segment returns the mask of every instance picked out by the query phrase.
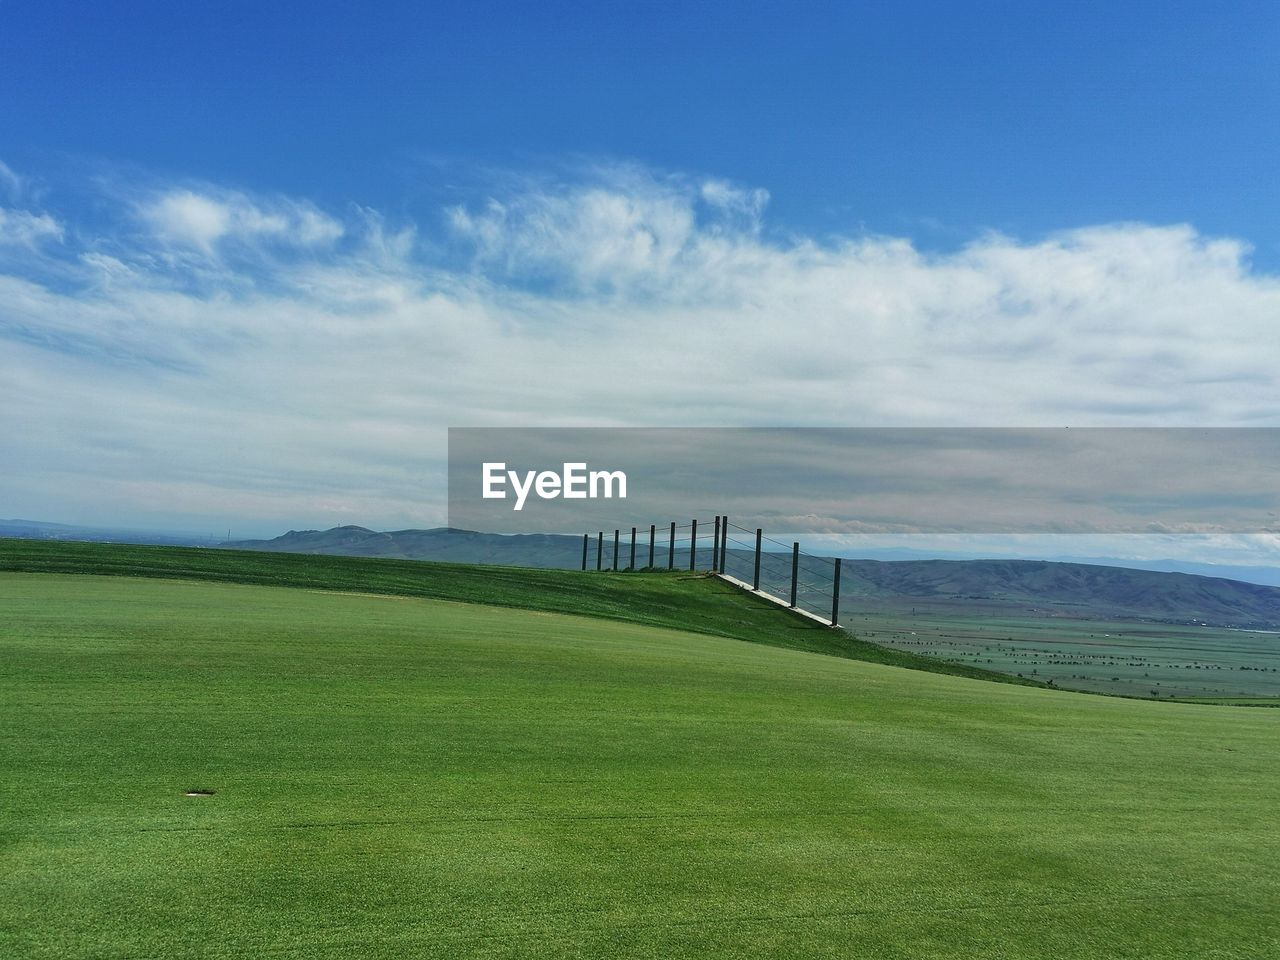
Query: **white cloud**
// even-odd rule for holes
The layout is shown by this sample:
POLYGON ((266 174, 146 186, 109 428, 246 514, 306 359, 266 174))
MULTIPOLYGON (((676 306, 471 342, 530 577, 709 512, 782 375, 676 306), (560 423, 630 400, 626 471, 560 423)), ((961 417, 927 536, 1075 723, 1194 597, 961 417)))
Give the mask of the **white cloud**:
POLYGON ((7 209, 0 206, 0 244, 31 248, 46 240, 61 240, 63 236, 63 227, 52 217, 44 213, 36 214, 23 210, 7 209))
POLYGON ((703 182, 700 187, 700 196, 703 201, 713 207, 746 217, 752 225, 757 224, 769 200, 768 190, 760 189, 743 189, 721 179, 711 179, 703 182))
MULTIPOLYGON (((375 212, 355 209, 341 220, 307 202, 212 188, 173 187, 134 203, 133 213, 106 230, 77 225, 33 267, 29 256, 0 258, 0 432, 9 454, 0 489, 9 510, 59 519, 232 516, 283 527, 348 522, 393 526, 442 522, 444 427, 482 424, 797 425, 1280 425, 1280 280, 1250 269, 1242 241, 1202 236, 1187 225, 1104 224, 1029 242, 988 234, 947 255, 924 253, 902 237, 777 238, 764 219, 764 191, 627 169, 575 183, 538 185, 446 211, 446 234, 427 248, 414 225, 389 225, 375 212), (72 510, 76 503, 96 504, 92 517, 72 510)), ((31 213, 32 223, 58 224, 51 213, 31 213)))
POLYGON ((207 251, 230 230, 232 218, 230 209, 226 205, 186 190, 163 195, 144 208, 143 216, 163 238, 195 246, 207 251))
POLYGON ((313 247, 331 244, 343 235, 343 225, 308 204, 277 199, 268 205, 253 202, 243 194, 231 191, 199 192, 189 189, 173 189, 148 198, 139 205, 139 214, 160 240, 212 254, 219 243, 226 240, 245 242, 275 240, 291 246, 313 247))
MULTIPOLYGON (((590 183, 567 185, 538 185, 502 199, 491 199, 474 211, 458 206, 449 211, 449 223, 458 238, 472 243, 478 265, 511 280, 537 278, 558 282, 577 293, 622 293, 670 299, 691 292, 700 299, 705 290, 691 291, 682 285, 690 272, 709 267, 734 267, 722 258, 758 235, 768 192, 738 188, 722 180, 695 181, 676 177, 658 178, 632 167, 594 171, 590 183)), ((714 283, 717 276, 708 272, 702 281, 714 283)))

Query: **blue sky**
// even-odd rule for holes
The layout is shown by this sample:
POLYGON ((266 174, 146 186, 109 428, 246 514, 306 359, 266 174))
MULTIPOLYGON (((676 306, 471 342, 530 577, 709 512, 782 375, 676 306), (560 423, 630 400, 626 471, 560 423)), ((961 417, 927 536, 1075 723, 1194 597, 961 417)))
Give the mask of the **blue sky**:
MULTIPOLYGON (((443 523, 447 426, 1280 426, 1280 127, 1280 6, 1258 3, 581 4, 16 4, 0 6, 0 515, 85 524, 266 533, 347 523, 393 529, 443 523)), ((1275 557, 1276 539, 1230 545, 1235 563, 1275 557)))
POLYGON ((1280 7, 1268 2, 1195 2, 1127 3, 447 3, 4 4, 0 46, 0 156, 13 168, 36 170, 89 158, 259 190, 302 194, 322 204, 358 203, 421 217, 453 193, 474 190, 478 166, 524 170, 579 156, 624 158, 662 169, 708 174, 769 189, 773 225, 813 232, 871 230, 946 248, 987 227, 1022 236, 1099 222, 1193 223, 1200 231, 1243 238, 1262 266, 1280 265, 1280 128, 1269 119, 1280 115, 1280 7))

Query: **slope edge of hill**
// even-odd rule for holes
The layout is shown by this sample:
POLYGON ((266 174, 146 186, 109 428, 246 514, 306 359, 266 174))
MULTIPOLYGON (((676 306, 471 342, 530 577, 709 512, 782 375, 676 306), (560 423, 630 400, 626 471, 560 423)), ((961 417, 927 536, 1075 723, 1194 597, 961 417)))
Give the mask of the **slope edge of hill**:
POLYGON ((949 675, 1032 686, 1045 684, 958 664, 952 664, 864 641, 844 630, 834 630, 702 573, 590 573, 502 566, 463 565, 414 560, 82 542, 0 539, 0 572, 71 574, 183 579, 399 595, 580 615, 721 636, 750 642, 949 675))

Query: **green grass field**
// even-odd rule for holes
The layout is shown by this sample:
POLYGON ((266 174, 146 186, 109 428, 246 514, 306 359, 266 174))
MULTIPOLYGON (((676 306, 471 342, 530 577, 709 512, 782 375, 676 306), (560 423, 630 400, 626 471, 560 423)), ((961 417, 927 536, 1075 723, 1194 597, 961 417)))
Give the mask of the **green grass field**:
MULTIPOLYGON (((582 576, 598 585, 635 584, 605 619, 502 606, 361 591, 204 582, 185 579, 0 572, 0 958, 397 957, 1263 958, 1280 956, 1280 712, 1105 698, 927 673, 771 645, 754 606, 735 608, 758 642, 652 625, 691 596, 736 598, 708 580, 582 576)), ((530 606, 569 605, 529 590, 530 606)), ((441 573, 462 591, 463 572, 441 573)))
POLYGON ((792 649, 1009 683, 1043 685, 967 664, 956 664, 861 640, 847 631, 831 630, 701 573, 581 573, 558 570, 437 563, 407 560, 81 542, 0 539, 0 571, 44 572, 186 579, 423 597, 582 615, 712 634, 792 649))

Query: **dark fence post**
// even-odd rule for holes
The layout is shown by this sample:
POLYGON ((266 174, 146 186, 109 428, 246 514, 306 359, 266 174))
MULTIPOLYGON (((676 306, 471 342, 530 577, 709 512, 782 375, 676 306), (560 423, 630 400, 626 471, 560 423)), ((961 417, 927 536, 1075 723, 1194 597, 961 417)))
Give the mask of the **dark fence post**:
POLYGON ((762 528, 757 528, 756 533, 756 538, 754 562, 753 585, 753 590, 759 590, 760 586, 760 574, 762 543, 762 528))
POLYGON ((690 571, 695 570, 696 550, 697 524, 697 520, 693 518, 691 526, 690 565, 689 567, 690 571))
POLYGON ((722 574, 726 572, 726 563, 728 543, 729 538, 728 534, 729 530, 729 519, 727 515, 722 517, 721 541, 719 570, 722 574))
POLYGON ((629 569, 634 570, 635 566, 636 536, 637 528, 633 527, 631 530, 630 555, 629 569))
POLYGON ((711 569, 713 573, 718 571, 719 567, 719 560, 718 562, 721 534, 721 518, 718 514, 715 518, 713 544, 713 551, 711 565, 711 569))
POLYGON ((618 571, 618 558, 620 539, 620 530, 615 528, 615 533, 613 541, 613 547, 612 568, 614 571, 618 571))
POLYGON ((649 541, 648 568, 651 569, 654 567, 654 560, 656 532, 656 524, 651 524, 649 541))
POLYGON ((603 531, 599 531, 597 545, 597 571, 601 571, 602 567, 603 535, 603 531))
POLYGON ((833 580, 833 595, 831 619, 831 626, 836 627, 838 623, 839 609, 840 579, 841 580, 841 559, 836 557, 835 562, 833 580))
POLYGON ((674 567, 675 544, 676 526, 675 521, 671 521, 670 525, 669 548, 668 569, 673 571, 674 567))
POLYGON ((799 547, 799 542, 793 542, 793 557, 791 587, 790 598, 790 606, 794 609, 797 605, 798 579, 799 547))
POLYGON ((583 542, 581 567, 582 571, 586 571, 587 567, 589 540, 589 534, 584 532, 583 542))

